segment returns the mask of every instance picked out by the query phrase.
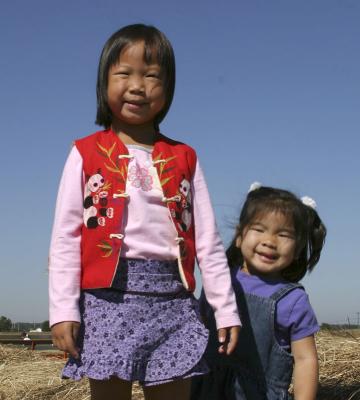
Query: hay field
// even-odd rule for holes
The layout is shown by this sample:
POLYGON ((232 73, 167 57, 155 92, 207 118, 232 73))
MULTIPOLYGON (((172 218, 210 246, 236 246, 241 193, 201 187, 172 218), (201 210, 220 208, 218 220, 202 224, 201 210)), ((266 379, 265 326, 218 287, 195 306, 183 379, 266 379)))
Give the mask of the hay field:
POLYGON ((337 330, 335 331, 320 331, 316 338, 319 358, 320 370, 320 386, 317 400, 360 400, 360 330, 337 330))
MULTIPOLYGON (((69 380, 65 381, 59 378, 60 371, 65 361, 58 357, 54 357, 54 353, 38 352, 29 350, 25 348, 17 348, 10 346, 0 346, 0 400, 85 400, 90 399, 87 380, 76 383, 69 380)), ((320 366, 320 386, 318 400, 360 400, 360 331, 323 331, 318 334, 317 338, 320 366)), ((133 400, 143 400, 141 389, 135 385, 133 391, 133 400)))

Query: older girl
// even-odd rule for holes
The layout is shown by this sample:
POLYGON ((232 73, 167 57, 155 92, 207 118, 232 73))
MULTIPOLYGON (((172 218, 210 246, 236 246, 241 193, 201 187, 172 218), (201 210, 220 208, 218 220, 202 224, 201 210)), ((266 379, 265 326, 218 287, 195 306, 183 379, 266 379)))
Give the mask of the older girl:
POLYGON ((135 379, 143 385, 146 399, 188 399, 189 377, 205 373, 207 369, 202 358, 209 334, 198 317, 197 302, 192 294, 195 288, 194 263, 196 257, 199 263, 206 293, 215 313, 221 352, 231 353, 236 343, 240 323, 225 254, 217 230, 204 177, 195 152, 191 147, 160 134, 159 127, 172 102, 175 82, 175 65, 172 47, 166 37, 154 27, 137 24, 124 27, 112 35, 105 45, 99 62, 97 92, 97 123, 106 128, 76 141, 67 160, 60 185, 50 252, 50 318, 54 343, 59 348, 69 352, 71 356, 63 371, 63 376, 78 379, 84 376, 90 377, 91 399, 131 399, 131 384, 135 379), (228 335, 231 343, 223 344, 228 335))

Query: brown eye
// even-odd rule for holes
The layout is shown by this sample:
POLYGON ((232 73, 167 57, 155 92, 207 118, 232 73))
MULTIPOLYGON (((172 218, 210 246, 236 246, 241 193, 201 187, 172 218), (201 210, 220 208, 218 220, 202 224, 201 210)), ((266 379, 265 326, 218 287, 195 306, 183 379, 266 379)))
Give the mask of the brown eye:
POLYGON ((288 233, 280 233, 279 236, 283 238, 294 239, 294 236, 292 234, 288 233))
POLYGON ((258 227, 251 227, 250 229, 255 231, 258 232, 263 232, 264 230, 262 228, 258 227))
POLYGON ((116 75, 127 76, 130 74, 126 71, 117 71, 115 74, 116 75))

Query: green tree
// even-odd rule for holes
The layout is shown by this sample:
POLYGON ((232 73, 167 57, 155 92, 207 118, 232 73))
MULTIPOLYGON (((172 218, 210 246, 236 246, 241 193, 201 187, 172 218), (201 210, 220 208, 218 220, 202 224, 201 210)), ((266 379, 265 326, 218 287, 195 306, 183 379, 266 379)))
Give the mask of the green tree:
POLYGON ((327 330, 331 329, 331 325, 327 323, 322 323, 321 325, 321 329, 327 330))
POLYGON ((12 326, 12 321, 8 318, 4 317, 6 316, 1 316, 0 319, 0 331, 10 331, 12 326))
POLYGON ((41 328, 43 332, 47 332, 50 331, 49 321, 47 320, 45 321, 43 321, 41 325, 41 328))

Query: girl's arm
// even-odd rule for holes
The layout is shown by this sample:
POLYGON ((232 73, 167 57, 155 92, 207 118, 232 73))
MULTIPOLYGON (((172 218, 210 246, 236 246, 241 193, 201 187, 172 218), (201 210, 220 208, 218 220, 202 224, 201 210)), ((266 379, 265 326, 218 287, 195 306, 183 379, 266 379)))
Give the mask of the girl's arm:
POLYGON ((206 298, 214 311, 218 334, 220 343, 225 343, 220 346, 219 351, 230 354, 235 347, 239 331, 240 321, 238 314, 235 296, 232 287, 230 273, 223 245, 217 229, 215 218, 204 176, 199 163, 197 162, 194 176, 192 184, 194 220, 195 226, 195 236, 197 259, 201 273, 203 286, 206 298))
POLYGON ((78 355, 74 345, 77 334, 80 318, 78 303, 80 292, 80 277, 81 273, 80 254, 81 230, 83 218, 82 171, 82 159, 76 148, 73 147, 66 162, 59 187, 49 255, 49 289, 50 323, 54 343, 59 349, 67 351, 75 357, 78 355))
POLYGON ((291 347, 294 358, 294 373, 293 377, 294 383, 294 392, 295 400, 315 400, 317 391, 319 371, 318 370, 318 360, 316 346, 314 336, 312 335, 302 339, 293 341, 291 343, 291 347))

